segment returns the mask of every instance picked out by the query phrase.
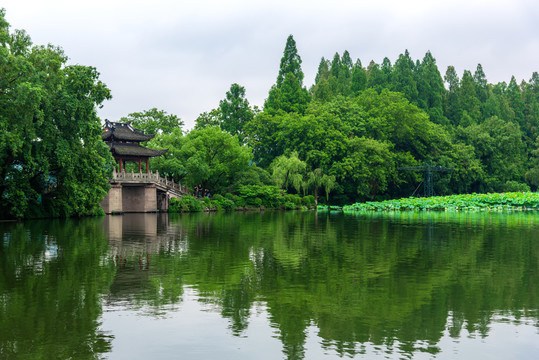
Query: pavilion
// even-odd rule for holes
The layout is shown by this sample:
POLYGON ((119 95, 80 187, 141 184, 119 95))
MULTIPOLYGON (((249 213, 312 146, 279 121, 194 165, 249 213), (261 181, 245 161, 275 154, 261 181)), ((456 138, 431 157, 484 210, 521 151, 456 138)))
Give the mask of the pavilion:
POLYGON ((156 135, 150 134, 144 134, 144 132, 136 129, 129 123, 111 122, 105 119, 105 127, 102 136, 102 138, 109 147, 112 154, 118 165, 117 171, 120 173, 125 172, 126 162, 132 162, 138 165, 139 173, 142 173, 142 164, 146 163, 146 173, 149 173, 149 158, 162 155, 166 153, 169 149, 150 149, 139 144, 150 140, 156 135))

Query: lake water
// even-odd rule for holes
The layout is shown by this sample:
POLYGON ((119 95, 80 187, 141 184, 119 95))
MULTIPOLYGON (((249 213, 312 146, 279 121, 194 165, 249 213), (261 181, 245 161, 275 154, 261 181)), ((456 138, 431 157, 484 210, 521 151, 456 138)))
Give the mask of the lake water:
POLYGON ((412 359, 539 359, 539 213, 398 213, 362 215, 304 212, 269 212, 240 214, 130 214, 78 220, 58 220, 0 223, 0 359, 412 359))

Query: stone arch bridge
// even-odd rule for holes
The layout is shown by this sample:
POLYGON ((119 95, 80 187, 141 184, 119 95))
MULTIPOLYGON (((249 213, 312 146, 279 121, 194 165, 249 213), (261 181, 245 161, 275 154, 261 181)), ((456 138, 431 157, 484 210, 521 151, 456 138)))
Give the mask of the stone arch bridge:
POLYGON ((101 206, 107 214, 115 213, 136 212, 159 212, 168 210, 171 198, 180 198, 184 195, 189 195, 190 193, 186 187, 160 176, 158 172, 139 173, 119 172, 114 171, 110 182, 111 188, 107 195, 101 203, 101 206))

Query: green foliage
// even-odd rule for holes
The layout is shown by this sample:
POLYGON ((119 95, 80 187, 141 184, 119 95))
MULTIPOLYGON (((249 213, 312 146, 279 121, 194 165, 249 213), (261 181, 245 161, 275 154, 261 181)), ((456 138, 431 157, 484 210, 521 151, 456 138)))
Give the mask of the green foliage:
POLYGON ((235 210, 237 206, 235 202, 231 199, 226 198, 221 195, 217 194, 213 196, 213 200, 211 202, 212 205, 216 207, 217 210, 221 210, 230 211, 235 210))
POLYGON ((504 184, 508 181, 520 179, 524 173, 524 165, 526 160, 524 145, 522 141, 522 134, 517 124, 510 122, 506 122, 496 117, 492 117, 477 125, 472 125, 462 130, 462 136, 465 142, 473 146, 476 158, 480 160, 485 174, 482 183, 482 188, 472 190, 476 191, 504 191, 504 184))
POLYGON ((239 196, 245 199, 246 205, 257 206, 263 205, 264 207, 273 208, 279 207, 282 203, 283 195, 284 192, 277 186, 269 186, 249 185, 245 185, 240 187, 238 192, 239 196))
POLYGON ((503 191, 506 192, 530 192, 530 188, 527 184, 511 180, 506 182, 503 191))
POLYGON ((195 121, 195 125, 194 129, 199 130, 203 129, 207 127, 220 127, 222 122, 222 114, 220 108, 216 109, 213 109, 209 112, 205 112, 200 114, 198 118, 195 121))
POLYGON ((297 194, 285 194, 283 197, 282 201, 285 205, 286 210, 287 209, 294 209, 300 207, 302 203, 302 198, 297 194), (292 207, 289 207, 291 203, 292 207))
POLYGON ((239 172, 235 175, 233 184, 230 188, 234 191, 237 191, 238 187, 244 185, 269 185, 273 184, 270 173, 266 170, 253 163, 244 170, 239 172))
POLYGON ((134 128, 144 131, 147 134, 170 134, 179 129, 180 134, 184 123, 180 118, 173 114, 168 114, 165 111, 154 108, 140 112, 135 112, 130 114, 126 117, 121 117, 120 122, 128 122, 132 124, 134 128))
POLYGON ((180 183, 184 182, 187 172, 184 161, 181 156, 181 152, 182 146, 185 141, 180 128, 175 128, 169 133, 165 133, 159 134, 147 143, 147 147, 158 149, 168 149, 168 151, 163 155, 156 157, 150 158, 150 168, 154 171, 159 171, 160 175, 173 179, 175 182, 180 183))
POLYGON ((303 113, 305 110, 310 100, 308 92, 303 85, 303 81, 304 75, 301 69, 301 59, 297 51, 296 44, 291 34, 287 40, 283 56, 281 60, 279 72, 276 83, 271 89, 264 105, 264 110, 274 113, 285 112, 292 112, 303 113))
POLYGON ((233 183, 236 174, 247 169, 249 162, 252 158, 252 154, 249 148, 239 144, 238 138, 227 133, 216 127, 210 127, 199 130, 193 130, 185 137, 178 155, 179 160, 186 172, 184 179, 186 184, 193 187, 200 183, 204 188, 209 189, 211 193, 215 193, 223 191, 233 183))
POLYGON ((3 45, 0 49, 0 156, 0 217, 57 216, 80 216, 100 213, 99 203, 109 190, 108 177, 112 170, 112 157, 107 147, 101 139, 101 125, 95 109, 111 97, 108 89, 99 79, 99 74, 95 68, 77 65, 66 65, 67 58, 61 49, 53 46, 32 46, 30 38, 24 31, 17 31, 13 34, 9 34, 9 24, 4 20, 5 10, 0 12, 0 37, 3 45))
POLYGON ((220 125, 221 129, 233 135, 237 135, 241 144, 245 143, 245 137, 244 128, 245 124, 252 120, 254 116, 254 112, 250 107, 249 103, 245 97, 245 88, 237 84, 232 84, 229 91, 226 94, 226 98, 220 102, 219 107, 221 112, 222 120, 220 125))
POLYGON ((289 157, 283 155, 275 159, 272 163, 270 167, 272 170, 272 177, 276 185, 285 190, 292 184, 299 193, 299 190, 303 174, 306 168, 306 163, 299 159, 297 152, 293 152, 289 157))
POLYGON ((204 210, 205 206, 204 202, 192 196, 186 195, 179 199, 175 198, 170 199, 169 209, 168 211, 172 213, 189 212, 200 212, 204 210))
POLYGON ((315 197, 312 195, 307 195, 302 198, 302 203, 305 207, 310 208, 316 206, 316 204, 315 197))
POLYGON ((509 210, 532 209, 539 209, 539 193, 523 192, 507 192, 509 193, 468 194, 445 196, 440 197, 414 198, 413 197, 396 200, 390 200, 379 202, 372 202, 358 203, 343 207, 343 211, 347 212, 354 211, 379 211, 402 210, 435 210, 490 211, 509 210))
MULTIPOLYGON (((219 178, 210 172, 206 155, 213 152, 203 145, 189 152, 185 146, 194 135, 162 141, 157 147, 172 149, 161 159, 152 160, 152 168, 191 185, 202 183, 214 193, 238 193, 241 186, 266 186, 273 182, 296 193, 313 194, 316 203, 320 189, 324 190, 327 202, 338 204, 377 199, 399 198, 413 193, 421 181, 423 173, 403 171, 402 167, 412 167, 431 161, 437 165, 453 169, 451 173, 433 175, 435 192, 439 194, 498 191, 536 189, 539 185, 539 167, 536 154, 539 123, 539 76, 536 72, 529 81, 518 84, 513 77, 509 83, 489 84, 480 63, 473 74, 466 69, 460 79, 453 66, 449 66, 443 79, 432 54, 428 51, 421 61, 412 59, 407 50, 393 64, 386 56, 380 65, 371 61, 366 69, 358 58, 354 63, 348 51, 337 53, 329 60, 322 58, 310 94, 304 89, 301 62, 294 39, 291 35, 287 40, 276 83, 270 90, 263 112, 251 112, 243 87, 233 84, 218 109, 200 115, 193 133, 215 127, 239 136, 240 143, 245 142, 250 146, 239 153, 247 154, 252 150, 254 164, 238 167, 219 178)), ((217 143, 218 134, 204 137, 203 144, 217 143)), ((235 166, 217 167, 222 170, 235 166)))
POLYGON ((301 65, 302 61, 298 53, 295 40, 294 40, 292 35, 289 35, 286 43, 283 55, 281 59, 279 72, 276 83, 277 87, 281 87, 285 80, 286 74, 292 74, 299 83, 302 84, 304 75, 301 69, 301 65))
POLYGON ((0 291, 3 297, 0 306, 1 359, 96 359, 104 356, 112 350, 111 338, 99 326, 102 315, 103 293, 110 292, 117 271, 111 259, 109 240, 104 231, 103 219, 78 219, 70 220, 27 221, 19 223, 3 224, 0 231, 5 239, 0 247, 0 291), (17 344, 25 346, 12 346, 17 344))

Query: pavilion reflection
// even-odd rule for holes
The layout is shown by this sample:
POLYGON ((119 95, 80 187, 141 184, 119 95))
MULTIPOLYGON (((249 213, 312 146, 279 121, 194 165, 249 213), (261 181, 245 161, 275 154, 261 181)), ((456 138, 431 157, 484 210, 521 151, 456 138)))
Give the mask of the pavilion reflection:
POLYGON ((118 216, 106 216, 103 222, 104 229, 109 241, 109 255, 113 260, 116 266, 122 268, 126 266, 128 262, 132 264, 138 264, 139 269, 146 270, 150 268, 150 255, 162 252, 184 252, 187 246, 185 230, 178 224, 170 224, 168 214, 148 213, 134 213, 118 216))

